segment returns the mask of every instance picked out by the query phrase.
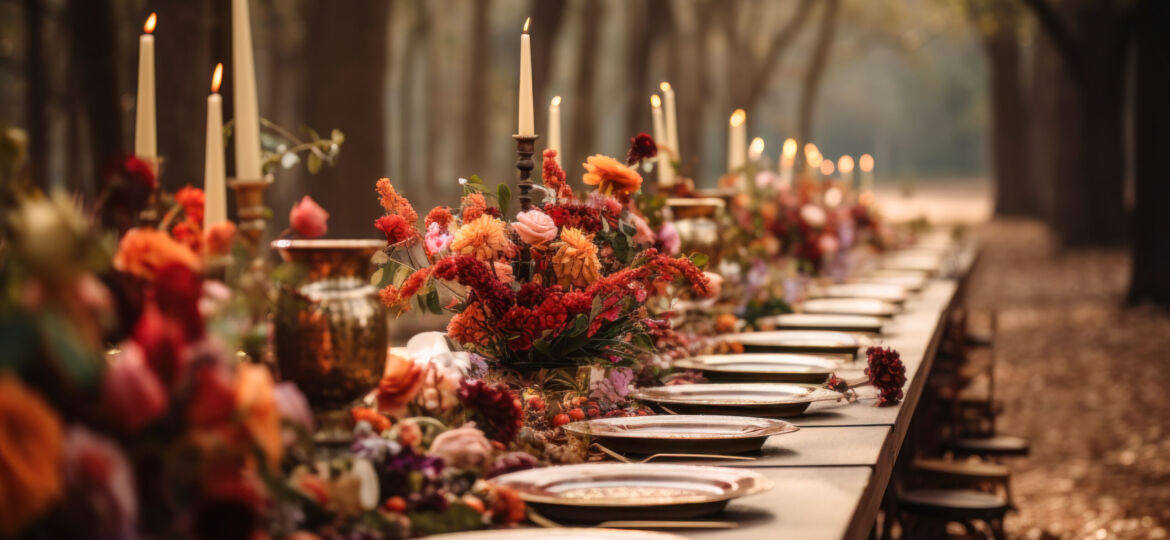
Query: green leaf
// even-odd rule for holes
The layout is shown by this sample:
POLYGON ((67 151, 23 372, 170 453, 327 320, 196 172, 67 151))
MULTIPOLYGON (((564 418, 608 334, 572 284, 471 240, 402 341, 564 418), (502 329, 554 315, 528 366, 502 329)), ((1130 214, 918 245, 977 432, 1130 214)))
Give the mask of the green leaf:
POLYGON ((370 278, 370 284, 376 287, 382 288, 381 283, 383 276, 387 272, 384 272, 385 268, 380 268, 376 270, 370 278))
POLYGON ((701 268, 705 266, 709 261, 709 255, 702 253, 695 252, 697 253, 692 253, 689 257, 693 264, 701 268))
POLYGON ((315 174, 319 172, 323 166, 323 162, 321 158, 314 152, 310 152, 307 157, 306 164, 308 170, 311 174, 315 174))
POLYGON ((508 215, 508 208, 511 198, 511 192, 509 187, 505 184, 502 183, 497 186, 497 200, 501 213, 506 216, 508 215))
POLYGON ((443 312, 440 302, 438 291, 433 289, 425 295, 425 300, 428 310, 435 314, 442 314, 443 312))
POLYGON ((475 174, 472 174, 468 179, 468 184, 484 185, 482 178, 475 174))

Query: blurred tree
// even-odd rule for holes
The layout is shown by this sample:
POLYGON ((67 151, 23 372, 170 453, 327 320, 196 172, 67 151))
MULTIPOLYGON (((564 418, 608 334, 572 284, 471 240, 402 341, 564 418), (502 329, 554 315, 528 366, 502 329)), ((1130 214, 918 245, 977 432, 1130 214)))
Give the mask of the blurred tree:
MULTIPOLYGON (((108 161, 121 156, 124 152, 117 65, 115 59, 114 33, 109 30, 116 27, 110 0, 69 0, 67 4, 68 32, 70 51, 69 71, 72 83, 81 87, 91 150, 91 161, 89 169, 96 174, 103 169, 108 161)), ((93 196, 99 188, 96 181, 91 185, 68 185, 69 188, 93 196)), ((72 155, 66 159, 75 159, 72 155)))
POLYGON ((666 0, 641 0, 626 3, 626 23, 629 29, 629 35, 633 36, 629 53, 625 66, 626 100, 625 121, 623 133, 634 137, 646 124, 646 118, 649 114, 647 105, 648 95, 658 90, 649 79, 651 55, 655 42, 673 31, 672 27, 671 4, 666 0))
MULTIPOLYGON (((551 99, 548 89, 548 83, 552 69, 553 54, 556 49, 555 42, 560 35, 568 4, 568 0, 533 0, 527 12, 531 13, 532 45, 533 83, 534 99, 538 102, 551 99)), ((537 131, 541 131, 541 126, 547 126, 547 111, 545 107, 536 106, 534 112, 537 131)))
MULTIPOLYGON (((818 25, 816 41, 803 78, 798 116, 797 139, 798 148, 803 148, 804 144, 812 139, 813 120, 819 88, 832 48, 837 25, 840 0, 827 0, 822 2, 823 8, 818 25)), ((803 152, 797 152, 797 164, 803 161, 803 152)))
POLYGON ((995 211, 997 215, 1037 217, 1041 212, 1032 183, 1028 181, 1028 153, 1027 149, 1028 115, 1025 99, 1020 38, 1023 12, 1017 0, 967 0, 968 15, 980 38, 991 68, 990 81, 992 135, 992 169, 995 186, 995 211))
POLYGON ((487 170, 488 166, 485 153, 487 147, 482 141, 487 132, 487 122, 488 94, 480 83, 488 80, 491 57, 489 18, 489 9, 492 0, 480 0, 473 3, 469 32, 467 41, 470 76, 471 84, 466 84, 464 90, 466 109, 462 142, 462 170, 479 171, 487 170))
POLYGON ((1170 214, 1165 207, 1170 201, 1170 183, 1166 170, 1166 151, 1170 146, 1170 78, 1170 2, 1162 1, 1144 1, 1136 13, 1134 93, 1134 161, 1135 199, 1132 241, 1132 271, 1129 301, 1134 302, 1150 301, 1170 309, 1170 252, 1167 248, 1166 235, 1170 230, 1170 214))
POLYGON ((198 128, 206 125, 206 101, 215 64, 212 45, 214 20, 212 0, 186 0, 182 2, 161 2, 157 4, 157 11, 162 30, 157 37, 157 58, 166 61, 156 61, 156 89, 158 97, 158 147, 165 160, 161 179, 165 189, 173 191, 187 184, 202 186, 204 166, 204 131, 198 128), (184 126, 184 129, 168 129, 168 126, 184 126))
POLYGON ((338 185, 360 184, 367 186, 384 168, 385 137, 383 117, 384 81, 388 63, 387 24, 391 3, 383 0, 349 0, 345 2, 308 2, 305 15, 311 23, 312 37, 305 50, 306 71, 304 117, 306 125, 321 129, 337 128, 348 136, 335 167, 325 167, 304 186, 322 206, 333 211, 329 222, 331 233, 346 236, 357 235, 368 236, 377 213, 377 205, 354 204, 356 190, 338 189, 338 185))
POLYGON ((1070 175, 1061 179, 1056 201, 1055 228, 1064 245, 1075 246, 1117 243, 1124 237, 1126 226, 1123 183, 1125 170, 1123 123, 1126 57, 1136 6, 1147 0, 1083 0, 1054 4, 1047 0, 1022 0, 1035 16, 1038 23, 1059 54, 1075 94, 1076 106, 1069 109, 1075 125, 1071 131, 1061 126, 1036 126, 1054 136, 1061 137, 1061 159, 1075 156, 1076 166, 1069 169, 1070 175))
MULTIPOLYGON (((724 65, 724 80, 729 86, 732 108, 752 109, 766 92, 775 72, 779 70, 782 58, 803 28, 816 2, 812 0, 800 0, 789 19, 778 29, 770 31, 760 26, 768 19, 763 12, 769 2, 753 1, 724 2, 717 12, 722 22, 721 26, 729 48, 727 61, 724 65), (761 51, 752 46, 759 35, 772 35, 766 47, 761 51)), ((826 10, 835 19, 839 0, 831 0, 826 10)), ((831 30, 826 40, 832 42, 831 30)))
POLYGON ((566 156, 562 163, 575 163, 578 158, 582 161, 594 146, 597 130, 597 111, 595 101, 597 82, 597 66, 599 58, 600 47, 597 42, 600 35, 601 20, 604 15, 604 3, 599 1, 585 1, 581 7, 582 11, 579 16, 583 22, 578 38, 575 80, 574 85, 578 92, 578 103, 574 104, 572 116, 573 135, 566 148, 566 156))

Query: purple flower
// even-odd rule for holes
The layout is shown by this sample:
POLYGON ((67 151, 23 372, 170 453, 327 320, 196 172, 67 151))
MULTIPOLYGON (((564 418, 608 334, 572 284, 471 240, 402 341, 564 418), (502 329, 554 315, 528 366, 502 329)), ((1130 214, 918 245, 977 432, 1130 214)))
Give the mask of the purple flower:
POLYGON ((681 249, 681 238, 677 229, 672 222, 667 221, 662 226, 658 233, 658 238, 665 252, 671 255, 677 255, 681 249))
POLYGON ((277 408, 282 418, 303 427, 307 431, 311 433, 314 429, 314 418, 307 399, 295 384, 291 382, 282 382, 275 385, 274 390, 274 397, 277 408))
POLYGON ((590 397, 608 403, 616 405, 624 404, 634 377, 632 369, 625 367, 610 368, 606 377, 591 377, 590 397))

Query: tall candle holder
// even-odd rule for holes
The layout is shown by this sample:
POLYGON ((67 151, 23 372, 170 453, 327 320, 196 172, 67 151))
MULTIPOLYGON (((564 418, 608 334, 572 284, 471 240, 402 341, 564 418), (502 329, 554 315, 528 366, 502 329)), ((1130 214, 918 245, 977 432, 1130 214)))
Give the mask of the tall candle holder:
POLYGON ((260 179, 230 179, 227 183, 229 187, 235 191, 236 197, 237 223, 238 230, 247 243, 250 252, 254 256, 258 253, 261 240, 266 230, 271 211, 264 204, 264 193, 274 180, 270 174, 260 179))
MULTIPOLYGON (((534 134, 530 135, 517 134, 513 136, 517 143, 517 156, 516 167, 519 171, 518 198, 521 213, 532 209, 532 197, 531 192, 534 186, 531 181, 531 173, 535 166, 533 158, 535 151, 535 143, 539 136, 534 134)), ((517 279, 524 281, 532 279, 534 267, 529 246, 523 243, 518 259, 514 264, 513 271, 517 279)))
POLYGON ((166 211, 160 211, 159 204, 160 204, 159 197, 161 182, 162 165, 164 160, 160 155, 152 158, 148 158, 140 157, 139 159, 147 163, 150 167, 155 179, 154 187, 148 196, 146 204, 137 216, 138 226, 154 228, 158 226, 166 211))

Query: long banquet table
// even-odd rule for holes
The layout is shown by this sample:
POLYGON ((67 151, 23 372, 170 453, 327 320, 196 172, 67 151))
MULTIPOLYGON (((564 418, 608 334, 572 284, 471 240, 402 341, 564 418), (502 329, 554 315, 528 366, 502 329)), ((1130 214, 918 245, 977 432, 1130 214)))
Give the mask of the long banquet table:
POLYGON ((956 301, 975 258, 973 250, 964 250, 957 258, 952 277, 932 279, 924 289, 907 301, 903 312, 897 315, 877 343, 899 351, 908 371, 904 402, 891 407, 876 407, 876 392, 871 386, 859 387, 860 400, 849 405, 816 411, 788 420, 802 428, 794 433, 774 436, 765 444, 763 456, 753 462, 704 463, 753 468, 776 483, 772 490, 731 502, 721 520, 738 522, 739 526, 733 529, 673 531, 684 536, 708 539, 746 539, 778 534, 791 538, 814 539, 866 538, 870 535, 897 458, 922 394, 941 336, 946 315, 956 301))

